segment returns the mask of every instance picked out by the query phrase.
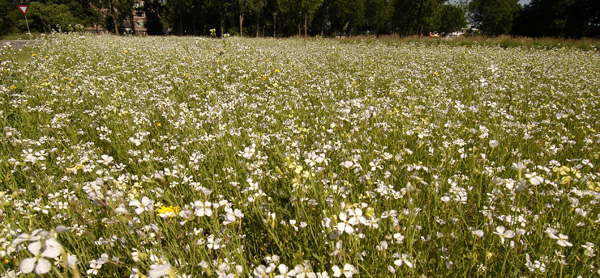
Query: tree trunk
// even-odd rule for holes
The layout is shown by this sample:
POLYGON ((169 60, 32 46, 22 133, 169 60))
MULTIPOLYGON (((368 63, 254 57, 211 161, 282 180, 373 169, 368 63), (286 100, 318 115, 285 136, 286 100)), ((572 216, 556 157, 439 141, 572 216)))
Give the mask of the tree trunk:
POLYGON ((305 32, 304 36, 307 37, 307 14, 305 14, 304 17, 304 26, 305 32))
POLYGON ((219 0, 219 10, 220 28, 220 37, 223 38, 224 34, 224 16, 223 5, 222 0, 219 0))
POLYGON ((136 29, 135 27, 134 12, 132 8, 130 15, 130 23, 133 36, 134 35, 136 35, 136 29))
POLYGON ((256 26, 256 38, 260 37, 259 36, 259 23, 257 19, 256 26))
POLYGON ((197 22, 196 17, 196 13, 194 13, 194 15, 192 19, 193 20, 192 24, 193 30, 194 35, 197 35, 197 25, 196 20, 197 22))
POLYGON ((273 29, 273 36, 275 39, 276 35, 276 18, 277 14, 275 11, 273 14, 274 18, 273 29))
POLYGON ((243 23, 244 17, 242 13, 241 12, 239 17, 240 25, 240 37, 243 37, 243 23))
POLYGON ((240 12, 239 16, 240 32, 240 37, 243 37, 243 22, 244 18, 243 13, 243 7, 242 9, 243 4, 243 0, 239 0, 239 6, 240 12))
POLYGON ((117 35, 119 35, 118 26, 118 22, 115 14, 114 13, 113 11, 113 23, 114 21, 113 25, 114 23, 115 33, 117 35))
POLYGON ((224 35, 224 21, 223 16, 221 16, 220 25, 220 29, 221 39, 224 35))
POLYGON ((421 0, 420 3, 418 13, 417 30, 417 35, 421 35, 420 34, 422 31, 421 25, 422 23, 422 14, 423 0, 421 0))
POLYGON ((276 36, 276 20, 277 12, 273 12, 273 17, 274 21, 273 26, 273 38, 277 37, 276 36))
POLYGON ((111 4, 110 6, 111 14, 112 12, 113 22, 116 36, 117 35, 119 35, 118 28, 118 23, 115 11, 115 5, 114 0, 109 3, 111 4))
POLYGON ((179 16, 180 26, 180 30, 181 34, 179 35, 183 35, 184 34, 183 29, 182 18, 181 7, 180 0, 178 0, 178 4, 179 16))

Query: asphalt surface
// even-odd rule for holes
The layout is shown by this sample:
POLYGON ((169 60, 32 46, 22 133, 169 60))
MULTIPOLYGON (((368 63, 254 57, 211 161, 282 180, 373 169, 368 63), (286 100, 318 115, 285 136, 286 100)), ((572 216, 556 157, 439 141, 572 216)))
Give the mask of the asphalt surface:
POLYGON ((11 47, 11 48, 16 50, 21 49, 26 45, 32 41, 28 40, 0 40, 0 47, 4 47, 5 43, 10 43, 11 47))

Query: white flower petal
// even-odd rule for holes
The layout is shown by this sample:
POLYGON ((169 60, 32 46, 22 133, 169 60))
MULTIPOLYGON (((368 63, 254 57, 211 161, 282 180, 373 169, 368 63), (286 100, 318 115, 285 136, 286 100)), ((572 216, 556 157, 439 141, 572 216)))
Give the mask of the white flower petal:
POLYGON ((335 264, 332 268, 333 272, 334 270, 333 276, 336 277, 340 277, 342 274, 340 268, 336 265, 335 264))
POLYGON ((63 248, 54 247, 52 248, 48 248, 44 250, 41 255, 43 257, 50 258, 54 258, 60 256, 62 249, 63 248))
POLYGON ((149 278, 156 278, 171 274, 172 269, 171 265, 168 263, 166 263, 158 266, 150 271, 148 277, 149 278))
POLYGON ((288 268, 286 265, 282 264, 281 263, 278 267, 278 269, 281 275, 282 274, 287 274, 289 269, 288 268))
POLYGON ((46 247, 44 251, 45 252, 42 252, 41 256, 49 258, 54 258, 60 255, 62 250, 62 246, 59 242, 52 238, 46 240, 46 247))
POLYGON ((151 206, 154 202, 154 201, 145 196, 142 199, 142 204, 146 207, 151 206))
POLYGON ((343 269, 345 277, 351 277, 358 272, 354 266, 349 264, 345 264, 343 269))
POLYGON ((504 237, 507 238, 512 238, 516 235, 515 234, 512 230, 507 230, 506 232, 505 230, 504 237))
POLYGON ((74 269, 76 266, 78 262, 78 260, 76 256, 72 255, 69 255, 67 256, 68 266, 74 269))
POLYGON ((339 217, 341 221, 346 221, 347 219, 347 214, 344 212, 343 212, 339 214, 339 217))
POLYGON ((505 228, 504 226, 498 226, 497 228, 496 226, 496 231, 501 234, 504 234, 505 228))
POLYGON ((35 273, 38 274, 44 274, 49 272, 51 267, 51 263, 47 260, 42 258, 40 259, 39 259, 35 268, 35 273))
POLYGON ((22 273, 31 273, 33 270, 37 260, 34 256, 34 258, 28 258, 23 260, 20 265, 20 269, 22 273))
POLYGON ((142 206, 141 202, 139 200, 135 199, 129 202, 129 206, 133 206, 138 207, 142 206))
POLYGON ((544 182, 544 179, 542 177, 538 176, 534 176, 529 179, 529 182, 533 185, 538 185, 544 182))
POLYGON ((135 209, 136 214, 138 214, 138 215, 144 212, 144 208, 143 207, 139 207, 135 209))
POLYGON ((354 229, 351 225, 346 225, 345 230, 346 233, 351 234, 353 233, 354 229))
POLYGON ((29 252, 35 256, 37 256, 38 255, 41 248, 41 243, 39 240, 28 245, 27 250, 28 248, 29 252))

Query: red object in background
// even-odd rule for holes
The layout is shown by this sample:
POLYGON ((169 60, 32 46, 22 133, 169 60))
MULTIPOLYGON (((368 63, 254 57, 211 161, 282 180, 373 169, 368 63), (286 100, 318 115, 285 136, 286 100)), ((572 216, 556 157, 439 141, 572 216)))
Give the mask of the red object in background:
POLYGON ((27 11, 28 11, 29 5, 17 5, 17 6, 24 15, 26 15, 27 11))

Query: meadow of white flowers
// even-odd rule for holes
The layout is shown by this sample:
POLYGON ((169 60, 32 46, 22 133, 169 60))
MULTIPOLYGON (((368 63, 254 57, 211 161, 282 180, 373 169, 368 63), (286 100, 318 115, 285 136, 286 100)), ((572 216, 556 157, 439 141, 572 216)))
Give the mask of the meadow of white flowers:
POLYGON ((540 50, 532 48, 366 40, 270 39, 85 36, 56 34, 41 39, 23 50, 0 49, 0 277, 266 277, 433 277, 442 276, 539 277, 599 277, 600 211, 600 56, 597 52, 563 48, 540 50))

